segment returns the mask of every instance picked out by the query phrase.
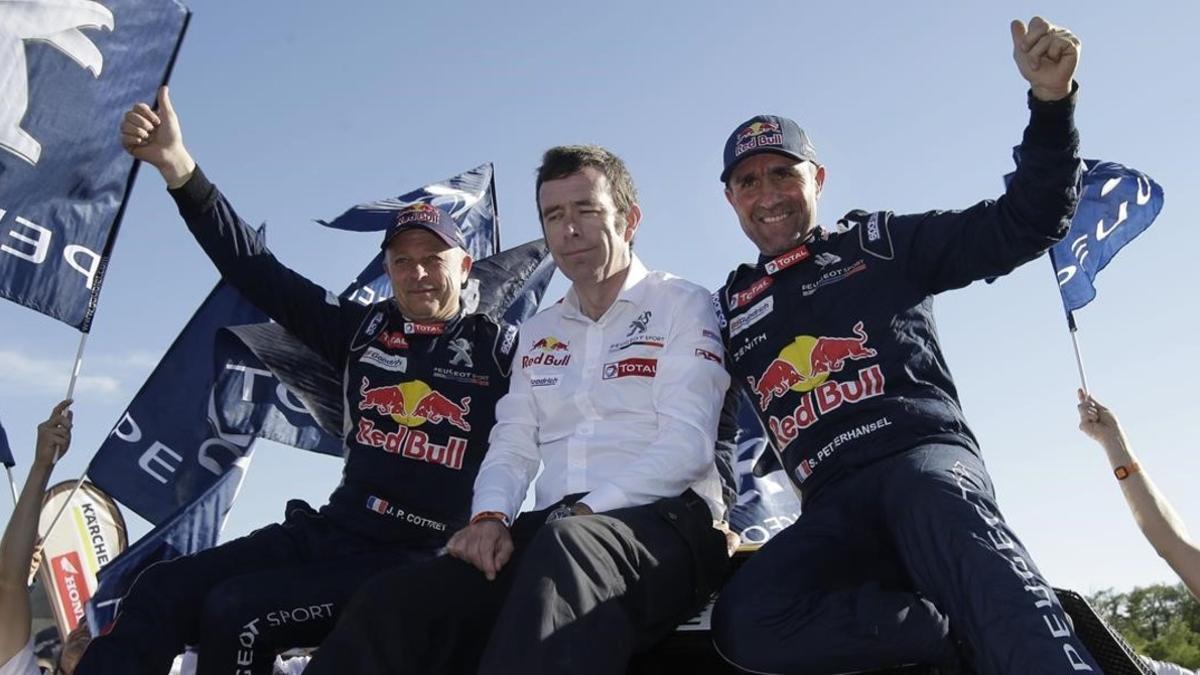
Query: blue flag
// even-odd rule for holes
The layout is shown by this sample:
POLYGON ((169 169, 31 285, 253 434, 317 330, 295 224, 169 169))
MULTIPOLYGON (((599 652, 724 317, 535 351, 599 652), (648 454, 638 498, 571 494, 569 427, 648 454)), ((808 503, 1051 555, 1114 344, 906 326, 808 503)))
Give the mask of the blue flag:
POLYGON ((760 423, 754 413, 753 405, 743 392, 739 397, 738 422, 740 433, 734 471, 738 486, 737 501, 730 511, 729 520, 730 528, 741 537, 742 544, 761 545, 797 519, 800 513, 800 503, 785 473, 781 471, 773 450, 769 448, 760 423))
POLYGON ((97 486, 153 524, 161 524, 182 507, 193 502, 221 479, 238 458, 248 455, 254 438, 250 435, 226 433, 215 421, 213 391, 215 379, 213 366, 217 333, 226 326, 263 322, 267 317, 226 283, 220 282, 199 308, 135 396, 91 462, 87 473, 97 486))
POLYGON ((1162 208, 1164 200, 1163 189, 1144 173, 1113 162, 1085 160, 1081 199, 1069 231, 1065 238, 1051 249, 1050 258, 1056 273, 1065 310, 1069 313, 1088 304, 1096 295, 1094 284, 1096 276, 1112 259, 1121 248, 1150 226, 1162 208))
MULTIPOLYGON (((467 251, 476 261, 495 255, 500 249, 499 224, 495 197, 493 167, 491 163, 486 163, 440 182, 430 184, 394 198, 365 203, 351 208, 331 221, 317 221, 323 225, 337 229, 356 231, 384 231, 393 223, 396 213, 404 207, 416 202, 423 202, 439 207, 454 217, 468 244, 467 251)), ((376 299, 365 296, 352 298, 371 305, 376 299)), ((366 271, 374 273, 381 269, 377 266, 366 271)), ((363 288, 362 284, 356 286, 352 284, 352 288, 363 288)))
POLYGON ((97 575, 98 586, 86 608, 89 628, 94 635, 104 631, 115 618, 120 602, 142 570, 154 563, 169 560, 203 550, 216 545, 227 512, 233 503, 249 462, 249 457, 236 461, 233 467, 194 501, 184 506, 102 568, 97 575))
POLYGON ((64 0, 56 2, 0 2, 0 295, 88 333, 123 209, 135 176, 135 161, 121 149, 118 131, 123 113, 137 101, 154 100, 157 87, 166 82, 190 14, 174 0, 64 0))
POLYGON ((7 436, 2 424, 0 424, 0 463, 7 467, 11 467, 15 466, 15 461, 11 451, 7 436))

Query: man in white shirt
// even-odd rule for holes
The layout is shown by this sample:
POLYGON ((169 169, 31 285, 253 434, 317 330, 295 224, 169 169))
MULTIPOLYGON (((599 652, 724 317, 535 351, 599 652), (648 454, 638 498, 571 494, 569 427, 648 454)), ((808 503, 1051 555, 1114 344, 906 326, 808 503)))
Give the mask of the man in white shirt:
POLYGON ((538 172, 537 197, 544 233, 557 265, 573 283, 565 298, 523 324, 509 392, 498 404, 489 449, 475 483, 471 524, 451 537, 446 557, 379 576, 366 584, 305 672, 408 673, 623 673, 632 654, 658 640, 700 606, 721 579, 727 560, 724 535, 712 526, 724 512, 713 449, 722 402, 729 380, 708 291, 669 274, 647 270, 631 249, 641 217, 632 180, 620 158, 597 146, 568 146, 549 149, 538 172), (534 512, 516 514, 541 464, 534 512))

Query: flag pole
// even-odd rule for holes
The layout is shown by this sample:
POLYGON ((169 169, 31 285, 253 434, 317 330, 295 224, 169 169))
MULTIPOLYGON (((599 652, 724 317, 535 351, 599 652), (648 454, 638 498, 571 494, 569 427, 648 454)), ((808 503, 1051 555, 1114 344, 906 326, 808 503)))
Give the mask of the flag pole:
POLYGON ((14 508, 17 506, 18 498, 18 493, 10 465, 5 465, 5 469, 7 473, 8 479, 10 486, 13 500, 14 508))
POLYGON ((1083 390, 1085 395, 1089 393, 1089 388, 1080 350, 1079 343, 1077 339, 1077 326, 1072 312, 1068 311, 1067 316, 1067 320, 1078 370, 1083 390))
MULTIPOLYGON (((66 399, 73 399, 75 387, 80 373, 83 353, 89 333, 82 332, 67 390, 66 399)), ((84 468, 67 498, 56 514, 46 531, 41 535, 43 539, 47 538, 58 522, 80 488, 86 476, 89 466, 85 464, 84 468)), ((56 452, 55 464, 62 455, 56 452)))

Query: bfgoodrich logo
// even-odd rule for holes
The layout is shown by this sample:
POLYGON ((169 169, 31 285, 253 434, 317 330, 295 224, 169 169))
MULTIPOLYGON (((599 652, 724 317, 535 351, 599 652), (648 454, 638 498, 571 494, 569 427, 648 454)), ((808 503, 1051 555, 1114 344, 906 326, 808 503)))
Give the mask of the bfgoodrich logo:
POLYGON ((50 44, 98 78, 103 68, 103 57, 100 51, 80 29, 85 28, 105 28, 112 31, 114 24, 113 14, 98 2, 91 0, 0 0, 0 147, 35 166, 41 155, 41 144, 20 127, 28 106, 28 76, 24 41, 41 41, 50 44))

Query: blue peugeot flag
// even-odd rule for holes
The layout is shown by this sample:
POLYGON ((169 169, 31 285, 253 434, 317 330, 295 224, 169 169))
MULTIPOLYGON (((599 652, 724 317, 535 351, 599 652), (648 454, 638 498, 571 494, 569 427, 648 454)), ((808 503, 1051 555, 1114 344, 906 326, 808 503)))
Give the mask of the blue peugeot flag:
POLYGON ((90 329, 101 285, 136 169, 135 161, 122 150, 117 130, 124 112, 137 101, 153 100, 157 88, 167 80, 190 13, 175 0, 28 0, 20 2, 0 2, 0 296, 60 320, 86 333, 90 329))
POLYGON ((738 415, 739 441, 735 459, 734 473, 738 489, 737 501, 729 512, 729 527, 740 536, 743 545, 761 545, 796 520, 801 512, 800 503, 785 473, 780 470, 780 466, 762 431, 762 427, 754 413, 753 405, 743 392, 739 397, 738 415))
MULTIPOLYGON (((351 208, 331 221, 318 220, 323 225, 337 229, 357 231, 384 231, 392 224, 398 211, 415 202, 423 202, 439 207, 454 217, 468 245, 466 250, 477 261, 491 256, 500 251, 499 223, 496 204, 492 163, 486 163, 439 182, 427 185, 394 198, 364 203, 351 208)), ((366 296, 353 298, 369 305, 375 300, 366 296)))
POLYGON ((169 560, 203 550, 216 545, 227 513, 235 498, 249 463, 249 457, 235 461, 231 469, 192 502, 182 507, 101 569, 97 575, 98 586, 86 608, 89 628, 94 635, 104 632, 115 618, 120 602, 142 570, 154 563, 169 560))
POLYGON ((1163 189, 1144 173, 1114 162, 1085 160, 1081 199, 1068 234, 1050 250, 1050 258, 1055 270, 1064 307, 1068 314, 1088 304, 1096 295, 1094 282, 1097 275, 1125 245, 1150 226, 1164 205, 1163 189))
POLYGON ((227 326, 263 322, 267 317, 227 284, 220 281, 193 316, 135 396, 91 461, 87 474, 97 486, 153 524, 160 524, 218 482, 238 459, 249 454, 253 440, 251 435, 228 433, 215 420, 213 395, 214 377, 213 360, 218 332, 227 326))
POLYGON ((15 466, 15 461, 8 441, 7 436, 2 424, 0 424, 0 464, 10 468, 15 466))

